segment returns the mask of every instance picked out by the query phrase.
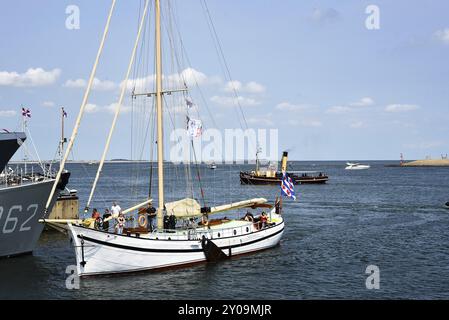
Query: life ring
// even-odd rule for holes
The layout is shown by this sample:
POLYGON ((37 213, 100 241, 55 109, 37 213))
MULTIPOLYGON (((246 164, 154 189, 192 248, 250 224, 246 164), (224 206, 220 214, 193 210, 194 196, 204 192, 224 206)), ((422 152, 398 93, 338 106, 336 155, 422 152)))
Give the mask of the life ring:
POLYGON ((138 219, 138 222, 139 226, 143 228, 147 226, 147 219, 145 215, 140 215, 138 219))

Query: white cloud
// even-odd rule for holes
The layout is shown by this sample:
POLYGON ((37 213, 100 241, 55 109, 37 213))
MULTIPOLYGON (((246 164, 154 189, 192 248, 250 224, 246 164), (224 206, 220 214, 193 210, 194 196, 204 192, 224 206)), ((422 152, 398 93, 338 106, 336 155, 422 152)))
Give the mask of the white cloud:
POLYGON ((449 45, 449 28, 444 28, 446 29, 436 31, 434 34, 434 37, 441 42, 445 44, 449 45))
MULTIPOLYGON (((192 68, 187 68, 180 73, 176 73, 167 75, 163 75, 164 88, 169 89, 178 89, 183 88, 184 83, 189 87, 193 87, 197 85, 209 85, 218 84, 222 82, 218 77, 212 76, 208 76, 203 73, 192 68)), ((154 74, 148 76, 139 78, 129 79, 127 82, 127 90, 130 91, 135 90, 135 93, 153 92, 155 87, 155 80, 156 78, 154 74)), ((124 86, 122 82, 120 87, 124 86)))
POLYGON ((416 110, 420 108, 418 105, 406 104, 391 104, 385 107, 385 109, 386 112, 394 113, 403 112, 407 112, 416 110))
POLYGON ((189 87, 196 85, 196 84, 201 85, 206 84, 210 79, 203 73, 192 68, 188 68, 184 70, 179 74, 173 74, 168 76, 168 82, 174 82, 179 84, 183 84, 184 81, 189 87))
POLYGON ((12 117, 16 115, 17 114, 16 111, 12 110, 0 110, 0 117, 12 117))
POLYGON ((56 104, 52 101, 44 101, 42 104, 42 106, 47 107, 54 107, 55 105, 56 104))
MULTIPOLYGON (((105 106, 99 106, 95 104, 87 104, 85 107, 85 112, 90 114, 97 113, 102 113, 104 112, 112 114, 116 113, 117 103, 112 103, 112 104, 105 106)), ((122 105, 121 108, 120 113, 123 114, 129 113, 131 111, 131 107, 130 106, 122 105)))
POLYGON ((369 97, 364 97, 358 101, 350 104, 351 107, 362 107, 371 106, 375 103, 373 99, 369 97))
POLYGON ((252 81, 245 84, 239 81, 230 81, 228 82, 227 82, 224 88, 225 93, 226 92, 233 92, 235 91, 244 93, 255 94, 260 94, 265 92, 266 88, 262 85, 256 82, 252 81))
POLYGON ((24 73, 0 71, 0 86, 26 87, 32 87, 45 86, 53 84, 57 80, 61 73, 61 69, 54 69, 50 71, 46 71, 41 68, 30 68, 24 73))
POLYGON ((326 113, 333 114, 339 114, 346 113, 352 110, 351 109, 351 108, 347 106, 331 106, 326 112, 326 113))
POLYGON ((280 102, 276 107, 276 109, 283 111, 288 111, 297 112, 306 110, 312 107, 308 105, 297 104, 293 104, 289 102, 280 102))
POLYGON ((88 113, 95 113, 100 111, 100 109, 97 105, 93 104, 86 104, 85 108, 85 112, 88 113))
MULTIPOLYGON (((114 90, 118 88, 118 85, 113 82, 114 81, 105 80, 101 80, 97 78, 94 78, 93 82, 92 87, 93 90, 102 91, 110 91, 114 90)), ((64 87, 71 88, 86 88, 87 86, 87 81, 84 79, 78 79, 74 80, 68 79, 64 85, 64 87)))
MULTIPOLYGON (((116 109, 118 105, 118 103, 113 103, 105 107, 106 110, 113 114, 116 112, 116 109)), ((132 108, 131 107, 126 105, 122 105, 120 109, 120 113, 123 114, 125 114, 131 112, 132 108)))
POLYGON ((339 105, 330 107, 326 112, 326 113, 333 114, 340 114, 347 113, 360 108, 374 105, 375 103, 373 99, 369 97, 364 97, 359 100, 355 102, 353 102, 347 105, 339 105))
POLYGON ((256 106, 261 104, 262 103, 253 98, 249 98, 241 96, 235 97, 215 96, 213 96, 210 100, 213 102, 223 106, 229 107, 232 106, 237 106, 239 103, 242 107, 247 106, 256 106))
POLYGON ((269 114, 265 116, 259 116, 251 117, 246 121, 250 124, 257 125, 267 126, 271 127, 274 126, 274 122, 271 120, 269 119, 273 116, 270 114, 269 114))

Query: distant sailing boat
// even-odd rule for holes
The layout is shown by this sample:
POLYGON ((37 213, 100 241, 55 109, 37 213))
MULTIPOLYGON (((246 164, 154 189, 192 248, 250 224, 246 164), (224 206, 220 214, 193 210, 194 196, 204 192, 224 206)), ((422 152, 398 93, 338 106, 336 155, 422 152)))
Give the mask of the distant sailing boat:
MULTIPOLYGON (((164 202, 164 173, 163 106, 164 96, 177 92, 185 92, 188 88, 177 90, 164 90, 162 83, 161 13, 160 0, 155 0, 156 78, 156 93, 140 95, 155 96, 157 117, 158 209, 152 207, 152 198, 121 212, 126 215, 138 211, 157 213, 157 230, 150 232, 143 230, 128 230, 125 235, 94 229, 92 220, 67 221, 70 235, 75 252, 79 276, 121 273, 150 270, 216 260, 242 254, 263 250, 278 245, 284 230, 284 220, 281 214, 281 202, 277 200, 276 205, 268 205, 266 198, 257 198, 211 207, 201 207, 197 200, 188 198, 172 202, 164 202), (231 220, 226 218, 210 219, 209 216, 244 208, 251 209, 264 208, 268 214, 248 215, 243 219, 231 220), (175 223, 176 219, 188 222, 195 218, 202 220, 199 224, 184 228, 175 223)), ((103 165, 116 119, 119 113, 126 87, 123 86, 113 124, 89 199, 89 204, 103 165)), ((98 61, 109 26, 109 22, 115 5, 115 0, 113 0, 111 9, 97 58, 80 112, 81 115, 85 106, 98 61)), ((125 84, 130 74, 149 4, 146 0, 136 41, 125 80, 125 84)), ((76 137, 77 124, 72 135, 76 137)), ((104 221, 118 217, 114 215, 104 221)), ((70 149, 70 144, 66 156, 70 149)))

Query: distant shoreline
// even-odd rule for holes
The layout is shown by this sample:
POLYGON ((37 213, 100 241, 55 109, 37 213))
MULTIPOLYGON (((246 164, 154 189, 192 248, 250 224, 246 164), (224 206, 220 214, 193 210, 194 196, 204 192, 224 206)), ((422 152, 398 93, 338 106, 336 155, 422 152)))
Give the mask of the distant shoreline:
MULTIPOLYGON (((122 159, 118 160, 106 160, 105 163, 153 163, 157 164, 157 161, 141 160, 131 160, 122 159)), ((342 162, 346 164, 347 160, 295 160, 289 159, 289 162, 306 162, 310 163, 317 162, 315 163, 328 162, 342 162)), ((72 161, 67 161, 66 164, 85 164, 90 165, 99 164, 100 161, 94 160, 76 160, 72 161)), ((219 162, 215 161, 216 165, 225 164, 253 164, 257 161, 252 159, 250 160, 239 160, 231 162, 219 162)), ((397 162, 398 166, 399 166, 400 161, 396 159, 392 160, 350 160, 357 162, 397 162)), ((9 164, 37 164, 39 161, 10 161, 9 164)), ((164 163, 182 164, 187 162, 180 162, 164 161, 164 163)), ((58 163, 57 161, 43 160, 42 163, 58 163)), ((213 161, 204 161, 200 164, 209 164, 213 161)))

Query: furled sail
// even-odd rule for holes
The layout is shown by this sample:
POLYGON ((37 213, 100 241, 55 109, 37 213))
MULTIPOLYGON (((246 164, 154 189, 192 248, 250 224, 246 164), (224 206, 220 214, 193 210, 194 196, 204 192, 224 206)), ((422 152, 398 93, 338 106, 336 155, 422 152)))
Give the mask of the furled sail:
MULTIPOLYGON (((201 217, 203 215, 201 205, 195 200, 190 198, 186 198, 175 202, 166 203, 166 210, 168 215, 173 215, 178 218, 185 219, 197 217, 201 217)), ((205 211, 211 214, 215 214, 223 212, 228 211, 239 209, 252 207, 253 208, 263 206, 267 203, 267 199, 263 198, 255 198, 251 199, 222 205, 209 208, 205 211)))
POLYGON ((177 217, 177 218, 181 218, 186 219, 201 216, 201 207, 199 203, 195 200, 190 198, 186 198, 178 201, 167 203, 165 204, 166 210, 168 215, 173 215, 177 217))

